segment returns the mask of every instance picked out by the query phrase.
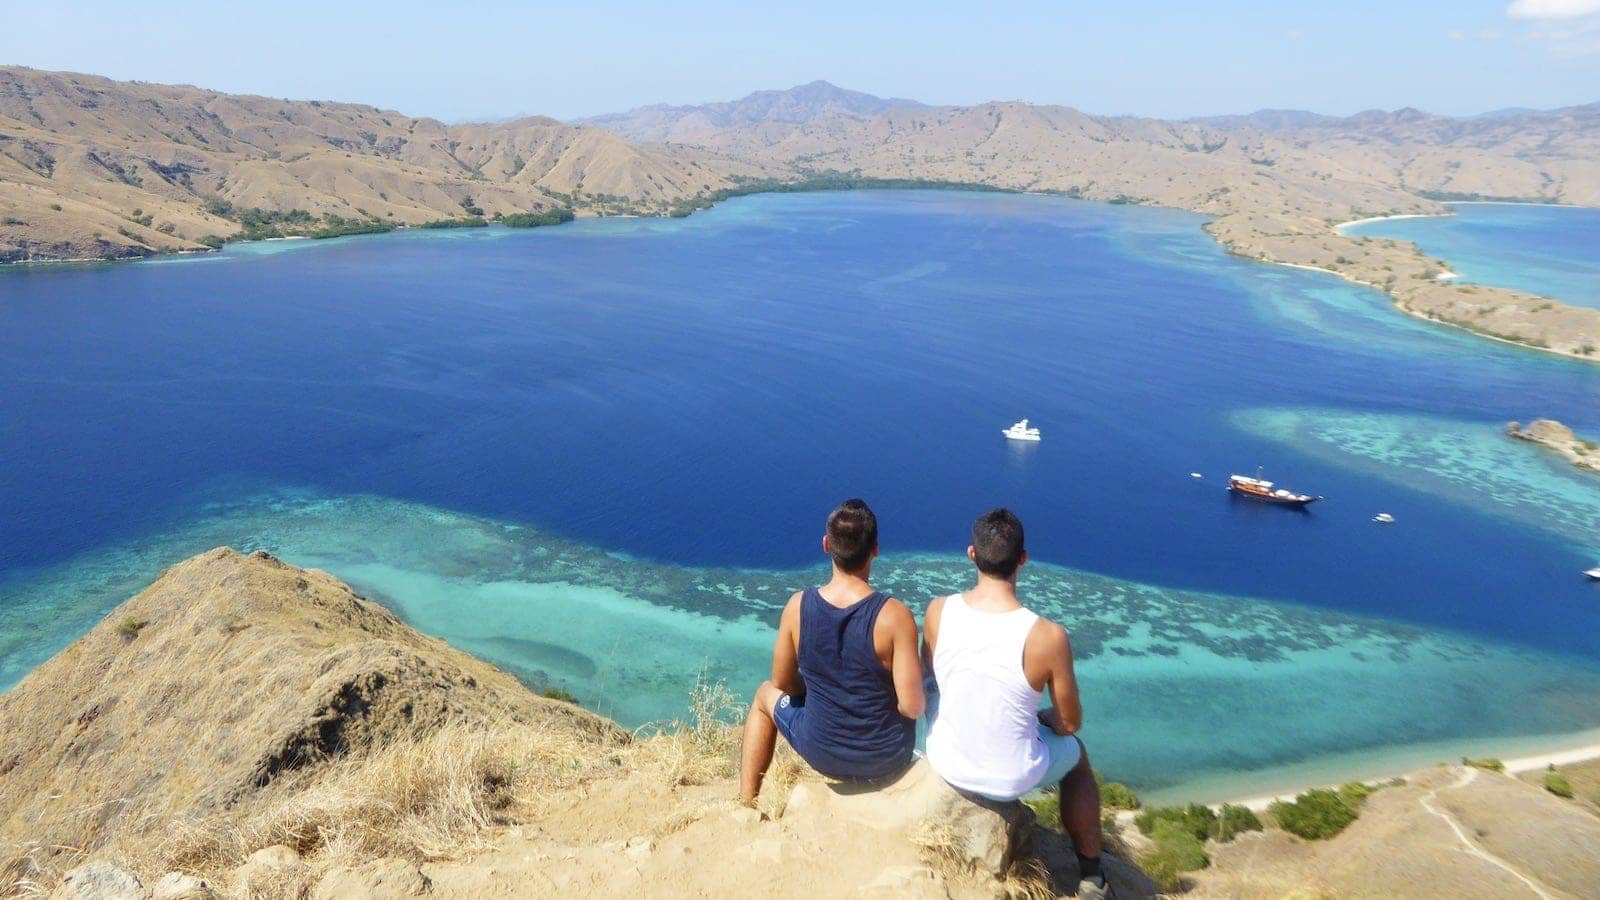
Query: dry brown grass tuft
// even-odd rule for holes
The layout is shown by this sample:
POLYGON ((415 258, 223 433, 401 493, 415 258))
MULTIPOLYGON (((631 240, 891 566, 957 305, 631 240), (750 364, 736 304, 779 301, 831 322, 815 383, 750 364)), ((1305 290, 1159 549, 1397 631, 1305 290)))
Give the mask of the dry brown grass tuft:
POLYGON ((1042 861, 1032 855, 1025 855, 1014 861, 1008 869, 1000 886, 1009 900, 1052 900, 1056 896, 1051 875, 1048 869, 1042 861))
POLYGON ((669 722, 664 726, 646 726, 635 732, 636 740, 620 753, 625 765, 640 771, 660 772, 675 786, 702 785, 735 773, 742 734, 738 726, 730 724, 742 710, 742 706, 724 684, 700 679, 691 691, 689 719, 669 722))
MULTIPOLYGON (((604 745, 560 720, 539 724, 505 723, 450 726, 423 737, 408 736, 362 756, 340 760, 279 780, 245 811, 202 820, 165 823, 166 839, 157 846, 111 845, 106 853, 125 856, 129 870, 148 875, 176 870, 222 882, 256 850, 280 844, 294 848, 318 869, 392 855, 417 861, 464 857, 488 847, 496 826, 526 822, 597 779, 637 773, 664 778, 668 786, 702 785, 734 773, 741 732, 727 720, 741 708, 725 686, 701 682, 692 692, 689 718, 643 731, 631 743, 604 745)), ((0 851, 0 897, 45 894, 78 859, 59 855, 45 871, 36 865, 28 847, 0 851)), ((288 883, 239 888, 250 896, 296 896, 301 888, 288 883)))
POLYGON ((180 826, 150 861, 161 868, 214 874, 237 865, 257 849, 282 843, 305 855, 317 853, 320 860, 349 862, 389 855, 421 860, 458 856, 482 848, 489 828, 517 820, 518 809, 548 792, 562 790, 615 767, 609 756, 569 729, 508 723, 500 726, 446 728, 429 736, 398 741, 362 758, 335 763, 318 773, 314 783, 281 785, 276 799, 246 819, 218 819, 195 826, 180 826))

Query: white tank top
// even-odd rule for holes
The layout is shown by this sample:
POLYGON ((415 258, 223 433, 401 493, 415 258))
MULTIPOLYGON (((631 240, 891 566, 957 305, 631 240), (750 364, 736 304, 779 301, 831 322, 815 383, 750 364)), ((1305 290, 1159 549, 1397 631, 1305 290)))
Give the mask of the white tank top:
POLYGON ((1025 642, 1038 615, 1024 608, 996 614, 973 610, 959 593, 944 603, 932 665, 939 692, 938 711, 926 739, 928 764, 952 786, 994 797, 1018 797, 1033 789, 1049 768, 1049 752, 1039 735, 1037 715, 1043 692, 1030 685, 1022 668, 1025 642))

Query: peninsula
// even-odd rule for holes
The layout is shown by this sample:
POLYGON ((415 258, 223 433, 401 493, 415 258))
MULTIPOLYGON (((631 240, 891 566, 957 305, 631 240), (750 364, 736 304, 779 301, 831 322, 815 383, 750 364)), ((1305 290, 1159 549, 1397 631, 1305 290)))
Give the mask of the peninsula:
POLYGON ((764 190, 853 186, 961 186, 1051 193, 1103 202, 1156 204, 1206 214, 1208 232, 1230 252, 1250 259, 1323 270, 1386 292, 1403 312, 1500 341, 1583 359, 1600 359, 1600 312, 1507 289, 1452 283, 1447 262, 1430 258, 1412 243, 1340 233, 1340 223, 1393 215, 1444 215, 1449 200, 1486 199, 1589 205, 1600 203, 1600 105, 1457 120, 1409 109, 1336 118, 1282 112, 1179 121, 1094 116, 1066 107, 1000 101, 958 108, 882 99, 819 82, 706 106, 644 108, 572 124, 535 116, 502 123, 453 125, 356 104, 287 101, 12 67, 0 69, 0 262, 120 258, 212 248, 228 240, 289 235, 327 236, 408 226, 551 221, 570 215, 683 215, 728 196, 764 190))

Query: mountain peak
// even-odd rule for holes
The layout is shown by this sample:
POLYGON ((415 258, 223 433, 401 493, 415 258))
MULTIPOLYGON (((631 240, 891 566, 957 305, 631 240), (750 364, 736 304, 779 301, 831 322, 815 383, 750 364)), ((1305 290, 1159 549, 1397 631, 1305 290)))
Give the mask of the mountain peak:
POLYGON ((785 89, 756 91, 737 100, 684 106, 659 105, 637 108, 627 112, 594 117, 583 121, 615 132, 630 140, 657 141, 686 140, 706 130, 764 123, 803 124, 822 117, 840 115, 858 118, 870 118, 893 110, 926 108, 925 104, 909 99, 882 97, 841 87, 825 80, 819 79, 785 89))

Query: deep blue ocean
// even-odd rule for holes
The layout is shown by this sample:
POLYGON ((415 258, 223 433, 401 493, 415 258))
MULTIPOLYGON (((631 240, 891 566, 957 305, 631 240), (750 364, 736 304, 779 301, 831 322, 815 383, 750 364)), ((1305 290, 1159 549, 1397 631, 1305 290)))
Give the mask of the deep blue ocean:
MULTIPOLYGON (((1091 742, 1109 773, 1158 792, 1213 791, 1230 778, 1363 767, 1600 728, 1600 593, 1578 574, 1600 559, 1600 482, 1501 434, 1505 421, 1545 416, 1600 435, 1600 367, 1494 344, 1402 316, 1380 294, 1320 274, 1231 259, 1185 213, 1029 196, 931 192, 855 192, 740 198, 684 220, 592 220, 532 231, 489 229, 240 245, 214 256, 0 272, 0 681, 7 687, 171 563, 223 542, 331 570, 435 634, 634 724, 679 713, 697 676, 722 679, 742 695, 761 677, 778 604, 821 571, 821 522, 837 500, 862 495, 881 518, 885 582, 915 604, 964 586, 967 529, 978 512, 1004 503, 1023 516, 1035 565, 1025 584, 1081 643, 1091 742), (1303 514, 1229 499, 1226 476, 1256 471, 1329 499, 1303 514), (1044 431, 1039 445, 1008 444, 999 430, 1025 415, 1044 431)), ((1563 229, 1562 209, 1517 227, 1563 229)))

